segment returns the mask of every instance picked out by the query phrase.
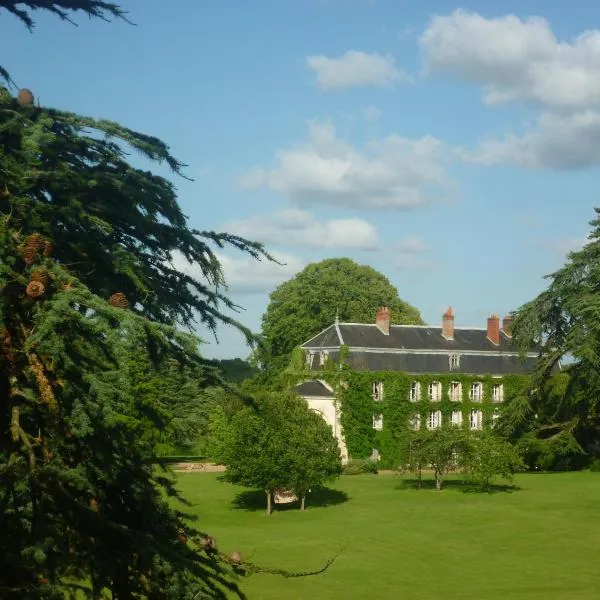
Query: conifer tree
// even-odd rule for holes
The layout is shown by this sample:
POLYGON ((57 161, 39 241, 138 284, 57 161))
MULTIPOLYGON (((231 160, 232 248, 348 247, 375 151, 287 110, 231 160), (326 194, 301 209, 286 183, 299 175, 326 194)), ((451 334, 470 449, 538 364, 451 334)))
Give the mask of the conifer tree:
MULTIPOLYGON (((152 466, 156 437, 152 432, 169 427, 169 413, 157 394, 149 394, 142 384, 155 370, 168 369, 172 359, 196 369, 203 364, 197 353, 197 339, 181 331, 199 320, 214 330, 219 322, 231 323, 251 334, 227 314, 233 305, 225 293, 223 275, 213 248, 229 245, 258 258, 267 256, 260 245, 229 234, 191 229, 178 205, 173 183, 127 162, 125 148, 132 148, 151 161, 168 164, 176 175, 182 167, 162 141, 119 125, 37 105, 30 90, 15 92, 0 86, 0 556, 0 598, 7 599, 62 598, 74 592, 98 599, 108 590, 114 599, 224 597, 226 588, 236 589, 226 564, 211 545, 193 544, 200 534, 164 498, 175 493, 168 478, 152 466), (178 259, 195 263, 199 276, 186 275, 175 266, 178 259)), ((25 1, 0 0, 0 5, 32 28, 31 9, 46 9, 67 20, 74 9, 101 18, 124 16, 119 6, 91 0, 25 1)), ((203 370, 206 381, 214 377, 212 370, 203 370)))

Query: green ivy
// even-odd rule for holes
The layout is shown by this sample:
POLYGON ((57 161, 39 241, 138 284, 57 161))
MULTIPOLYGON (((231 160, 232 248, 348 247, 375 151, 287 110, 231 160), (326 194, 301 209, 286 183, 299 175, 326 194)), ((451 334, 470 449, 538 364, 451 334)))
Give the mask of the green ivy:
POLYGON ((502 404, 492 402, 491 391, 493 384, 503 384, 504 404, 520 393, 527 384, 528 376, 516 375, 497 377, 453 373, 443 374, 410 375, 402 372, 357 372, 346 370, 344 374, 344 383, 338 387, 341 406, 341 422, 349 454, 355 458, 365 458, 370 456, 374 447, 380 451, 381 467, 394 467, 402 462, 410 431, 409 421, 416 413, 421 415, 421 428, 426 427, 430 410, 439 410, 442 415, 442 424, 446 426, 453 410, 461 410, 463 425, 468 427, 471 409, 481 410, 483 415, 483 427, 489 427, 492 415, 502 404), (441 398, 436 402, 429 401, 427 394, 431 382, 440 382, 442 387, 441 398), (474 381, 483 385, 483 393, 481 402, 472 402, 469 397, 470 386, 474 381), (448 392, 451 382, 460 382, 462 395, 460 402, 450 400, 448 392), (421 400, 412 403, 409 398, 411 385, 415 380, 421 384, 421 400), (383 401, 372 400, 372 382, 383 382, 383 401), (380 414, 384 417, 382 431, 373 430, 373 414, 380 414))

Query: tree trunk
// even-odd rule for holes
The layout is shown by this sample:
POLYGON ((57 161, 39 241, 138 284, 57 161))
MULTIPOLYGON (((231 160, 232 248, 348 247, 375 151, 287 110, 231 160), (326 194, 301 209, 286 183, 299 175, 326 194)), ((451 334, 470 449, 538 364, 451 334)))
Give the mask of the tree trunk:
POLYGON ((443 478, 442 478, 441 474, 436 473, 436 488, 438 491, 442 489, 443 478))
POLYGON ((267 516, 271 514, 272 510, 272 497, 271 490, 266 490, 267 498, 267 505, 266 514, 267 516))
POLYGON ((302 494, 301 499, 301 501, 300 510, 303 511, 305 510, 305 502, 306 494, 302 494))

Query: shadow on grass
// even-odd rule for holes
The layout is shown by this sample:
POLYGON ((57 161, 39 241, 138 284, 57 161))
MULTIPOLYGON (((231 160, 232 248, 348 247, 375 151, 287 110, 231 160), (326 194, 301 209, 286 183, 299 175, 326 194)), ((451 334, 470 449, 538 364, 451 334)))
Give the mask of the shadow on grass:
MULTIPOLYGON (((493 484, 484 488, 474 483, 467 480, 455 479, 449 479, 443 482, 442 490, 456 490, 463 493, 484 494, 507 493, 512 493, 521 489, 519 486, 508 484, 493 484)), ((436 490, 435 480, 431 479, 424 479, 420 481, 413 479, 404 479, 397 484, 396 489, 431 490, 436 490)))
MULTIPOLYGON (((306 498, 306 510, 315 507, 324 507, 341 504, 348 501, 349 497, 345 492, 329 488, 324 487, 322 488, 313 488, 306 498)), ((233 508, 251 511, 266 511, 266 495, 264 491, 258 490, 247 490, 236 495, 232 502, 233 508)), ((274 512, 281 512, 289 510, 298 510, 301 501, 296 501, 288 504, 276 504, 274 507, 274 512)))

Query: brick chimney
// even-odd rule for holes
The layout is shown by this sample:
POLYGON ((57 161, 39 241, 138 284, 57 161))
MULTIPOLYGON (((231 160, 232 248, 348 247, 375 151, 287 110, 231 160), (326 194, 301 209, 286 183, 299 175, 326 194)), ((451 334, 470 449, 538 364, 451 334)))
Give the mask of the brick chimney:
POLYGON ((499 316, 493 313, 487 320, 487 337, 494 345, 498 346, 500 342, 500 323, 499 316))
POLYGON ((502 323, 502 330, 507 337, 512 337, 511 326, 512 328, 512 320, 513 320, 511 315, 507 315, 503 318, 502 323))
POLYGON ((444 314, 443 313, 442 320, 442 336, 447 340, 454 340, 454 314, 451 306, 450 305, 444 314))
POLYGON ((379 330, 385 335, 389 335, 390 331, 390 319, 389 310, 386 305, 382 305, 378 310, 376 314, 376 319, 375 323, 379 330))

